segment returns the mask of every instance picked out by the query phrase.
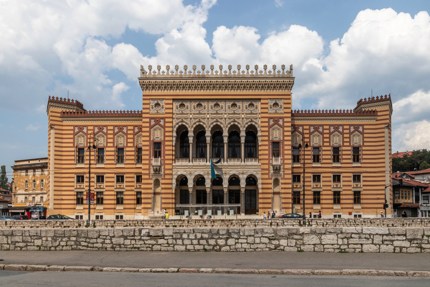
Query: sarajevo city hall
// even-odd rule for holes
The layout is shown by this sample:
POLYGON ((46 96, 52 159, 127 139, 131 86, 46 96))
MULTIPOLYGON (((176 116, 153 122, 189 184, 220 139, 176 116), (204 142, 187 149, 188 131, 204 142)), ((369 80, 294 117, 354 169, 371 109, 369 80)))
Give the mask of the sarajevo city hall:
POLYGON ((48 147, 46 191, 45 203, 49 214, 60 213, 86 220, 90 206, 91 219, 141 219, 160 215, 165 212, 175 216, 237 216, 260 215, 274 211, 279 214, 293 212, 313 217, 334 218, 373 217, 392 214, 391 181, 391 124, 392 104, 389 95, 360 99, 352 110, 292 110, 293 68, 283 66, 210 66, 141 67, 139 81, 142 91, 142 109, 135 111, 89 111, 79 101, 49 96, 47 107, 48 121, 48 147))

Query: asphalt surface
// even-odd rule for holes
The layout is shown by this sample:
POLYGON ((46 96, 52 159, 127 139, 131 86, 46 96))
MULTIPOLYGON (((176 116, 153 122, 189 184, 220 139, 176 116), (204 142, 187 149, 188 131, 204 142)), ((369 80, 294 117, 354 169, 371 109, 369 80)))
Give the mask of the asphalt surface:
POLYGON ((292 274, 332 274, 371 275, 404 276, 419 276, 430 277, 430 254, 360 253, 334 253, 288 252, 172 252, 109 251, 0 251, 0 269, 24 271, 50 271, 55 265, 59 271, 109 271, 152 272, 225 273, 278 273, 286 272, 292 274))

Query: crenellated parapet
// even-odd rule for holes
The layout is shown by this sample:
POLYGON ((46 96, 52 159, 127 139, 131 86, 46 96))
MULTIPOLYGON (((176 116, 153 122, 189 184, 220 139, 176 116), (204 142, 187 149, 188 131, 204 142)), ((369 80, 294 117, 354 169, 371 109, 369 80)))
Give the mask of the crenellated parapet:
POLYGON ((48 106, 47 104, 48 109, 51 107, 56 107, 62 109, 80 111, 85 111, 84 106, 82 103, 77 100, 66 98, 57 97, 53 96, 49 96, 48 99, 48 106))
POLYGON ((179 64, 172 67, 168 65, 163 68, 159 65, 155 67, 151 65, 145 67, 141 66, 139 81, 143 91, 164 92, 189 91, 194 92, 209 91, 213 92, 220 91, 224 93, 231 91, 237 92, 246 91, 291 91, 294 83, 293 70, 292 64, 287 70, 285 65, 278 66, 274 65, 270 67, 267 65, 255 65, 252 67, 249 65, 242 66, 238 64, 234 69, 232 65, 225 66, 221 65, 216 66, 211 64, 209 67, 202 65, 198 68, 196 65, 179 67, 179 64))
POLYGON ((378 111, 374 110, 365 110, 355 111, 351 109, 337 109, 335 110, 293 110, 292 114, 294 115, 292 116, 301 116, 318 117, 322 116, 323 117, 350 117, 371 116, 376 116, 378 111))
POLYGON ((357 106, 359 106, 363 104, 367 104, 374 103, 383 102, 391 100, 391 98, 390 94, 386 95, 373 97, 370 97, 361 99, 357 102, 357 106))
POLYGON ((387 95, 379 96, 360 99, 357 103, 357 107, 353 110, 357 112, 362 111, 370 109, 379 109, 384 106, 388 106, 391 114, 392 112, 392 105, 391 98, 390 94, 387 95))
POLYGON ((80 111, 76 112, 72 111, 65 111, 61 112, 61 117, 66 118, 86 118, 91 117, 89 118, 111 117, 116 118, 121 117, 131 117, 138 118, 142 116, 142 112, 138 110, 96 110, 94 111, 80 111))

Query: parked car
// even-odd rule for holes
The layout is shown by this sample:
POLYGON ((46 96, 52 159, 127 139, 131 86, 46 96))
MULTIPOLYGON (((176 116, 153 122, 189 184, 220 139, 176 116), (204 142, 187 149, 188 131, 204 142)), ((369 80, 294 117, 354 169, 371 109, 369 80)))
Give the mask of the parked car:
POLYGON ((59 214, 52 214, 54 215, 50 215, 46 218, 49 220, 69 220, 74 219, 65 215, 59 214))
POLYGON ((13 218, 11 219, 18 220, 25 220, 29 219, 27 217, 27 215, 17 214, 15 215, 10 216, 13 218))
POLYGON ((296 213, 286 213, 288 214, 284 214, 279 217, 283 218, 300 218, 304 217, 300 214, 296 213))

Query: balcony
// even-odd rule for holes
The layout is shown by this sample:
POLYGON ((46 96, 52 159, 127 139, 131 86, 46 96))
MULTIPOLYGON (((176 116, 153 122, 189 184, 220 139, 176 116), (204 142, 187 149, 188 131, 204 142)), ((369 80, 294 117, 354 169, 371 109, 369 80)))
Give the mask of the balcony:
POLYGON ((321 188, 321 182, 312 182, 312 188, 321 188))
POLYGON ((153 173, 156 174, 160 174, 161 172, 161 158, 152 158, 152 165, 153 173))
POLYGON ((121 183, 117 183, 115 184, 115 188, 120 189, 124 189, 125 187, 124 183, 122 181, 121 183))
POLYGON ((342 186, 342 184, 340 183, 334 182, 333 184, 332 182, 332 187, 335 188, 341 188, 342 186))
POLYGON ((272 169, 274 173, 279 173, 281 172, 282 162, 281 157, 273 157, 272 160, 272 169))
POLYGON ((258 163, 258 158, 245 158, 245 163, 258 163))
POLYGON ((353 184, 353 188, 361 188, 362 186, 361 182, 354 182, 353 184))
POLYGON ((103 189, 105 187, 104 184, 105 183, 96 183, 96 186, 94 186, 98 189, 103 189))
POLYGON ((175 163, 180 163, 178 164, 185 163, 189 163, 189 158, 176 158, 175 161, 175 163))
POLYGON ((84 189, 85 187, 84 183, 76 183, 75 186, 76 189, 84 189))

